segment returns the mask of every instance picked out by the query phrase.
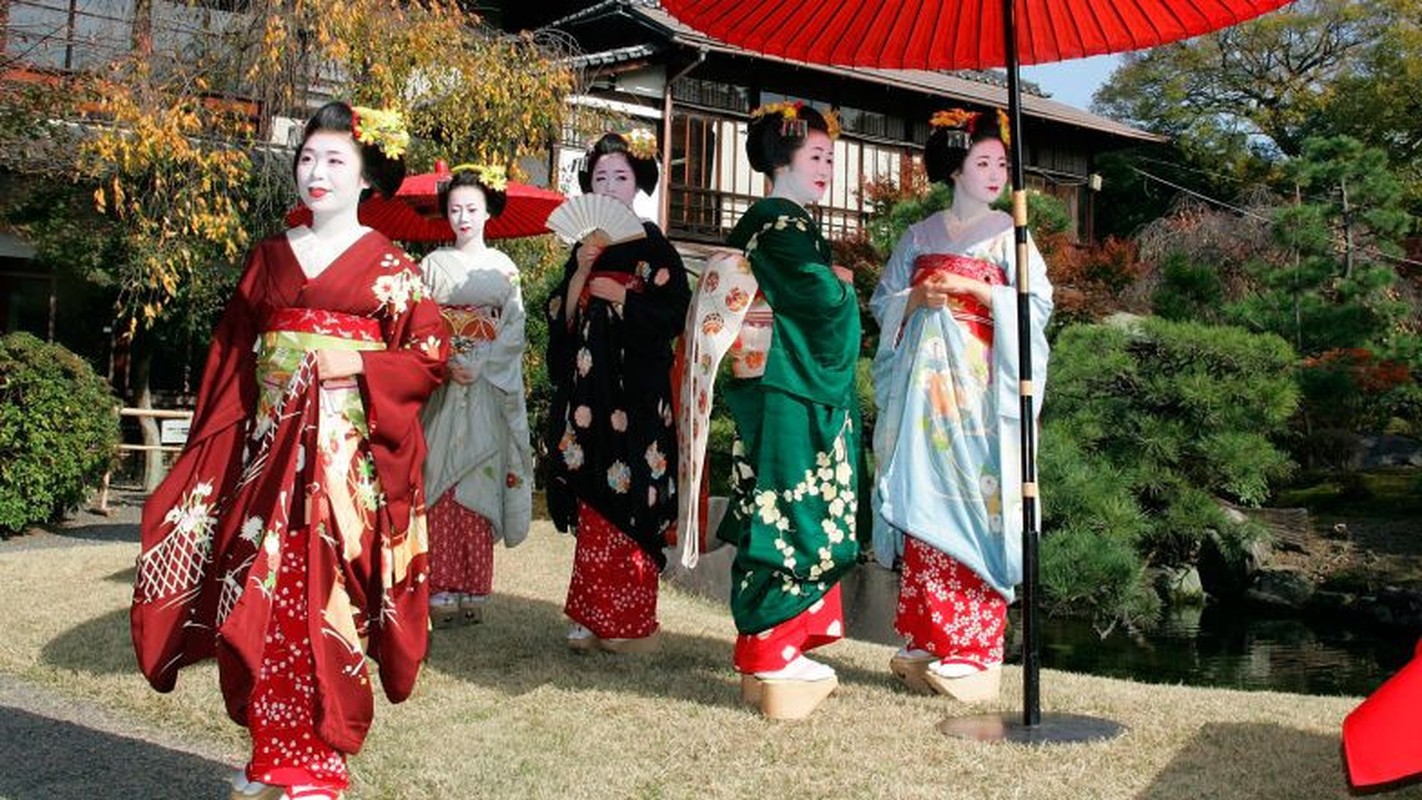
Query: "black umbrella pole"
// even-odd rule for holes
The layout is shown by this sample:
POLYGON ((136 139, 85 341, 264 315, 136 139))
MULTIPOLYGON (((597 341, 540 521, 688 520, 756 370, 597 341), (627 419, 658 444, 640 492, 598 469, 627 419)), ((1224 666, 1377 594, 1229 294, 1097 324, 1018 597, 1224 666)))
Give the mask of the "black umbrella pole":
POLYGON ((1031 320, 1027 223, 1028 219, 1024 172, 1025 137, 1021 122, 1020 61, 1017 46, 1015 0, 1003 0, 1006 66, 1008 89, 1008 114, 1012 145, 1010 149, 1017 299, 1017 324, 1020 373, 1022 532, 1023 576, 1021 598, 1023 637, 1023 725, 1032 727, 1040 724, 1040 644, 1037 623, 1038 601, 1038 549, 1034 395, 1031 344, 1031 320))

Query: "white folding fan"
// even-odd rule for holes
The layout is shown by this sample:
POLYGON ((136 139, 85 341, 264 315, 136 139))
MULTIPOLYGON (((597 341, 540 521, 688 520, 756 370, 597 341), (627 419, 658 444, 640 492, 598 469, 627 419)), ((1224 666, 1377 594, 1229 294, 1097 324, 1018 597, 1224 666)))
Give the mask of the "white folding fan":
POLYGON ((551 231, 569 243, 575 243, 586 239, 596 231, 601 231, 606 237, 604 244, 615 244, 634 240, 646 236, 642 222, 628 206, 614 198, 595 194, 584 194, 566 200, 549 215, 546 225, 551 231))

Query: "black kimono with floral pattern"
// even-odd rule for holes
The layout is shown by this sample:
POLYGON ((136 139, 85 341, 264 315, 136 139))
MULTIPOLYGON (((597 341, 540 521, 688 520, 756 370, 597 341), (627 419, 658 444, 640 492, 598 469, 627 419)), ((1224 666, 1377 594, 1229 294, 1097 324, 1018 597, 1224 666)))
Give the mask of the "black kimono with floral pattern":
POLYGON ((621 305, 590 297, 585 289, 576 309, 563 309, 569 283, 576 270, 576 249, 564 266, 564 276, 544 306, 549 330, 547 369, 554 389, 547 430, 547 499, 550 513, 559 530, 568 531, 576 527, 578 500, 586 503, 639 544, 663 568, 665 534, 677 516, 676 488, 677 443, 670 374, 673 358, 672 342, 681 332, 691 295, 681 257, 654 224, 645 222, 646 238, 607 247, 593 266, 588 283, 600 276, 612 277, 627 286, 627 300, 621 305))

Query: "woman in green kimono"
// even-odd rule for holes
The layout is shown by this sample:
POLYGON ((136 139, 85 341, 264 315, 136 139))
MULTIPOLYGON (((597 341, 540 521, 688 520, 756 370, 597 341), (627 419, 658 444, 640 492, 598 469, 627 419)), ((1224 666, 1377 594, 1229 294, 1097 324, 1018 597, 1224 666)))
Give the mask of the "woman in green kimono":
POLYGON ((858 308, 850 274, 831 265, 831 250, 804 205, 820 200, 831 178, 836 122, 800 103, 780 103, 757 109, 750 124, 747 151, 752 167, 772 178, 772 194, 751 207, 733 230, 729 243, 742 250, 772 314, 771 339, 761 376, 731 379, 725 394, 738 429, 732 509, 717 535, 738 547, 732 570, 731 608, 739 635, 733 656, 745 699, 773 718, 805 717, 838 685, 834 669, 803 654, 842 637, 844 628, 838 581, 859 555, 855 529, 859 417, 853 379, 861 335, 858 308))

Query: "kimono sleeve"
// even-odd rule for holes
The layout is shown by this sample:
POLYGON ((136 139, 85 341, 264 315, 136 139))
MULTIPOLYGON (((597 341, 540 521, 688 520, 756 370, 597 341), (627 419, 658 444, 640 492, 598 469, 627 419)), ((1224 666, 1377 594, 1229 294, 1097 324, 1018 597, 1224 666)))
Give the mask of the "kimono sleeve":
POLYGON ((642 293, 629 292, 624 303, 623 316, 629 335, 629 349, 636 349, 639 343, 654 347, 662 347, 680 334, 684 326, 691 293, 682 257, 654 226, 648 225, 647 254, 650 270, 642 293))
POLYGON ((188 442, 190 446, 233 423, 244 419, 256 409, 258 393, 255 371, 255 347, 260 328, 267 316, 263 293, 268 280, 268 267, 261 244, 249 254, 242 276, 215 329, 205 365, 188 442))
POLYGON ((566 297, 571 279, 576 269, 576 246, 564 266, 563 278, 557 283, 543 303, 543 313, 547 323, 548 339, 546 354, 547 375, 552 383, 559 384, 566 380, 572 365, 572 355, 575 343, 575 333, 567 327, 573 310, 565 307, 566 297))
POLYGON ((913 227, 901 236, 884 268, 879 282, 869 301, 869 308, 881 330, 880 349, 891 349, 897 345, 909 294, 913 263, 918 251, 913 227))
POLYGON ((418 271, 412 266, 405 271, 404 283, 410 290, 402 301, 387 303, 381 315, 387 349, 361 352, 364 373, 361 381, 366 403, 367 422, 372 450, 391 512, 399 529, 407 525, 412 492, 418 483, 426 448, 418 419, 422 405, 444 378, 444 365, 449 353, 448 337, 437 304, 425 295, 418 271))
POLYGON ((521 284, 518 274, 509 263, 510 289, 501 307, 497 333, 493 342, 482 351, 482 361, 479 374, 496 388, 505 393, 523 393, 522 358, 526 343, 525 312, 521 284))
POLYGON ((842 317, 845 307, 857 304, 853 287, 835 275, 825 256, 821 254, 813 237, 795 223, 808 224, 805 220, 794 219, 783 228, 771 227, 763 231, 747 245, 747 255, 758 268, 755 273, 768 302, 776 314, 809 322, 826 322, 842 317))
MULTIPOLYGON (((996 384, 1000 412, 1009 417, 1020 417, 1018 386, 1022 373, 1019 350, 1017 277, 1012 232, 1004 233, 1007 258, 1005 270, 1010 282, 1006 285, 991 287, 991 302, 994 325, 994 365, 998 377, 996 384)), ((1049 347, 1046 337, 1046 329, 1053 307, 1053 288, 1049 280, 1045 262, 1029 234, 1027 242, 1029 291, 1027 307, 1029 312, 1028 328, 1031 352, 1031 374, 1038 402, 1033 410, 1039 415, 1041 410, 1040 399, 1046 387, 1049 347)))

